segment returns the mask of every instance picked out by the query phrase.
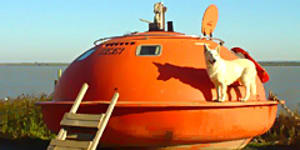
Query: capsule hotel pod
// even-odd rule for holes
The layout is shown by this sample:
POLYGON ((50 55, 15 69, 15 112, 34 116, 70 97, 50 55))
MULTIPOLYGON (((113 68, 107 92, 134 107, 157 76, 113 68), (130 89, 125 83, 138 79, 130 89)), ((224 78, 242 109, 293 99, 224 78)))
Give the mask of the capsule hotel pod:
POLYGON ((149 31, 129 34, 121 36, 105 38, 96 41, 95 46, 85 52, 71 63, 63 73, 55 88, 53 100, 39 103, 42 108, 44 119, 50 130, 57 132, 60 128, 60 122, 64 113, 69 111, 83 83, 89 83, 89 88, 79 108, 79 112, 97 114, 105 112, 116 87, 120 96, 100 143, 101 147, 137 149, 220 149, 241 149, 255 136, 261 135, 270 129, 276 117, 277 102, 267 100, 263 83, 258 75, 256 79, 257 95, 253 96, 246 102, 240 102, 240 98, 245 95, 245 87, 237 83, 232 85, 228 88, 226 101, 222 103, 213 101, 217 98, 216 90, 206 71, 207 67, 205 61, 203 44, 209 44, 211 48, 221 45, 221 57, 227 60, 239 59, 232 51, 223 46, 224 42, 212 36, 218 18, 216 6, 212 5, 206 11, 202 21, 202 32, 204 36, 193 36, 173 31, 173 23, 169 21, 165 30, 164 14, 167 10, 162 3, 158 3, 162 8, 155 12, 155 18, 153 22, 149 21, 149 31))

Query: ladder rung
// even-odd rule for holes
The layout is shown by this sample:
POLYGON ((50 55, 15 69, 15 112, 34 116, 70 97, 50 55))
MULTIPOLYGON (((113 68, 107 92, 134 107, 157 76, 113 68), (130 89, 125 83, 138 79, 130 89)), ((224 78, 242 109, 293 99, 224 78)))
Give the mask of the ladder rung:
MULTIPOLYGON (((87 119, 82 119, 83 115, 81 113, 78 117, 78 114, 73 114, 71 115, 65 115, 63 119, 60 123, 61 126, 74 127, 91 128, 99 128, 103 119, 105 115, 104 114, 98 115, 91 115, 92 116, 85 118, 87 119), (68 117, 72 116, 71 117, 71 118, 68 117), (98 117, 95 117, 96 116, 98 117)), ((88 116, 90 116, 89 115, 85 115, 88 116)))
POLYGON ((89 146, 90 148, 92 142, 90 141, 82 141, 66 140, 59 140, 53 139, 52 141, 51 139, 50 146, 51 146, 55 149, 52 150, 62 149, 66 149, 67 150, 76 148, 74 149, 89 149, 89 146))
POLYGON ((81 148, 76 148, 64 147, 54 146, 56 147, 52 146, 50 146, 46 149, 49 150, 84 150, 81 148))
POLYGON ((69 127, 74 127, 89 128, 99 128, 101 124, 101 121, 87 121, 77 120, 73 120, 63 119, 60 124, 62 125, 60 126, 69 127))
POLYGON ((76 113, 78 114, 72 113, 65 113, 64 117, 68 118, 66 119, 75 120, 89 120, 93 121, 93 120, 97 121, 101 119, 103 117, 101 116, 106 114, 102 113, 104 114, 81 114, 76 113))

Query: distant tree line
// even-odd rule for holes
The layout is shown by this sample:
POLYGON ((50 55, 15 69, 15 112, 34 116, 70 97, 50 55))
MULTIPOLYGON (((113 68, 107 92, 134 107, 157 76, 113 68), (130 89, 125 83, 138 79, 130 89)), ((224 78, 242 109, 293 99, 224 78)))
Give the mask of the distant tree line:
POLYGON ((300 66, 300 61, 259 61, 259 65, 260 64, 264 66, 300 66))

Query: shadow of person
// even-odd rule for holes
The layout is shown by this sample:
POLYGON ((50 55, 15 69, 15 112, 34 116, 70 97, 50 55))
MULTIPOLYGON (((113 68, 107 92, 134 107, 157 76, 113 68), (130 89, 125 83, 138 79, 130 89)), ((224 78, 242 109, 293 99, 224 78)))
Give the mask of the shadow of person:
POLYGON ((212 88, 214 88, 213 84, 210 80, 208 75, 206 71, 206 69, 198 69, 190 67, 184 67, 173 65, 168 63, 162 64, 154 62, 152 63, 158 68, 158 72, 160 73, 156 80, 159 80, 166 81, 172 78, 178 79, 180 81, 185 84, 187 84, 196 89, 200 90, 207 101, 212 101, 213 96, 212 95, 212 88))

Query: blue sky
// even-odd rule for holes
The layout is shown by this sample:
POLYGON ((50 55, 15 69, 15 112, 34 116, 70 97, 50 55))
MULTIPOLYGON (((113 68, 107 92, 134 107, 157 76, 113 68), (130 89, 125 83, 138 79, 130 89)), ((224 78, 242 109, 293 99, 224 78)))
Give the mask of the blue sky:
MULTIPOLYGON (((102 37, 120 35, 135 31, 142 32, 147 30, 147 25, 137 19, 141 18, 153 20, 153 5, 157 0, 73 0, 27 0, 29 1, 18 0, 0 1, 0 62, 70 62, 83 52, 92 46, 94 41, 102 37)), ((230 0, 162 0, 168 8, 165 19, 174 21, 174 27, 176 31, 188 34, 200 35, 202 17, 206 7, 212 4, 216 4, 219 9, 219 20, 213 36, 223 39, 226 47, 230 48, 234 46, 239 46, 248 50, 253 57, 258 60, 300 60, 300 1, 296 0, 283 1, 275 0, 251 0, 246 1, 230 0)))

